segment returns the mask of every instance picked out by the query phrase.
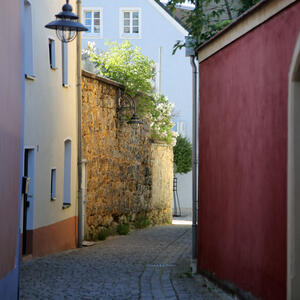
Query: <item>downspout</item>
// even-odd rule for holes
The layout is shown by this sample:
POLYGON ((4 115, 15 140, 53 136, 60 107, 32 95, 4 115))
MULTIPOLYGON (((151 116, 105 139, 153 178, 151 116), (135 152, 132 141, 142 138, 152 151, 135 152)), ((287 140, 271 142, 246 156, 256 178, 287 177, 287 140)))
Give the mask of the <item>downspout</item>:
POLYGON ((194 268, 193 272, 196 273, 197 249, 197 218, 198 196, 198 165, 197 148, 198 126, 198 122, 197 118, 198 116, 197 93, 197 68, 195 62, 195 54, 190 57, 190 63, 192 67, 193 76, 192 81, 192 88, 193 110, 193 135, 192 139, 193 151, 193 155, 192 178, 192 200, 193 198, 192 205, 192 264, 194 268))
MULTIPOLYGON (((77 130, 77 135, 78 133, 77 140, 78 145, 77 154, 77 159, 78 181, 78 247, 80 248, 82 247, 83 233, 82 227, 83 225, 83 220, 82 215, 83 207, 82 178, 82 160, 81 137, 81 99, 82 95, 81 88, 81 33, 78 33, 77 40, 77 47, 76 51, 77 61, 77 130)), ((79 22, 81 22, 82 0, 77 0, 76 5, 77 3, 77 13, 79 17, 79 22)))
POLYGON ((158 93, 160 96, 161 92, 162 76, 162 48, 160 45, 159 50, 159 82, 158 93))

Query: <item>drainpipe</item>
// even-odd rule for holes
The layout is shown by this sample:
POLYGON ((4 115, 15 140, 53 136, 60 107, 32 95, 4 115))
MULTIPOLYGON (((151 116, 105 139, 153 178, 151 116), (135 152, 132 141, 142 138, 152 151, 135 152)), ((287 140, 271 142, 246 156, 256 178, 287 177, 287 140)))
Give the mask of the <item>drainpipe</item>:
POLYGON ((198 122, 197 118, 198 116, 197 93, 197 68, 195 62, 195 54, 190 57, 190 63, 192 67, 193 76, 192 81, 192 87, 193 93, 192 91, 193 103, 193 136, 192 140, 193 148, 193 157, 192 180, 193 181, 192 188, 192 196, 193 200, 192 211, 193 216, 192 219, 192 265, 194 265, 194 273, 196 272, 197 250, 197 218, 198 196, 198 165, 197 148, 198 126, 198 122))
MULTIPOLYGON (((78 33, 77 40, 77 79, 77 131, 78 135, 77 139, 78 147, 77 152, 78 152, 77 156, 78 182, 78 247, 80 248, 82 247, 83 233, 82 227, 83 223, 82 213, 83 207, 82 178, 82 160, 81 137, 81 99, 82 95, 81 88, 81 33, 78 33)), ((81 22, 82 0, 77 0, 76 5, 77 3, 77 13, 79 17, 79 22, 81 22)))
POLYGON ((162 48, 160 45, 159 50, 159 83, 158 92, 159 96, 161 94, 161 90, 162 76, 162 48))

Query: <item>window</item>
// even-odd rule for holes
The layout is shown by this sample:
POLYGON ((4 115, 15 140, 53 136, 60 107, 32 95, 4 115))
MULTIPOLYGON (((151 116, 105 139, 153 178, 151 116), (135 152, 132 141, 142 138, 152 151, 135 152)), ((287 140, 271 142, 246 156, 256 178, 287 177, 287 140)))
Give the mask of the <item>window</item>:
POLYGON ((51 201, 55 201, 56 199, 56 169, 51 169, 51 201))
POLYGON ((32 23, 32 9, 30 1, 26 0, 24 2, 24 59, 24 64, 26 78, 32 78, 34 77, 33 66, 33 44, 32 23))
POLYGON ((102 38, 103 27, 102 16, 102 9, 100 8, 84 8, 83 11, 83 21, 84 25, 88 28, 88 32, 84 32, 84 35, 93 35, 93 36, 102 38))
POLYGON ((66 208, 70 206, 71 204, 71 140, 66 140, 64 143, 64 182, 63 201, 63 208, 66 208))
POLYGON ((126 38, 139 38, 141 34, 141 14, 140 9, 127 9, 123 8, 122 10, 121 8, 121 22, 120 27, 121 33, 121 37, 126 38))
POLYGON ((55 54, 55 40, 51 39, 49 39, 49 56, 50 68, 52 69, 56 69, 55 54))
POLYGON ((64 87, 68 87, 68 44, 63 42, 62 43, 62 83, 64 87))

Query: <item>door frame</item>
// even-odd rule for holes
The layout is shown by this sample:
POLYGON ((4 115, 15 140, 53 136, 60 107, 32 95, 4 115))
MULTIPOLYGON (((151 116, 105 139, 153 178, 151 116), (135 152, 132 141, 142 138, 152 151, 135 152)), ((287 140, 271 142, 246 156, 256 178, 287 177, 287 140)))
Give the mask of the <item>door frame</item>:
POLYGON ((23 176, 28 176, 29 168, 32 174, 31 179, 29 185, 30 193, 31 191, 30 206, 25 210, 25 202, 29 201, 27 194, 23 194, 22 209, 22 232, 23 236, 22 245, 22 255, 31 254, 32 250, 32 236, 29 240, 27 235, 29 231, 33 232, 34 202, 34 187, 35 171, 36 147, 26 146, 24 149, 23 155, 24 159, 23 164, 23 176), (33 156, 29 157, 31 151, 33 156), (27 246, 31 246, 29 251, 27 246), (28 242, 30 241, 30 245, 28 242))

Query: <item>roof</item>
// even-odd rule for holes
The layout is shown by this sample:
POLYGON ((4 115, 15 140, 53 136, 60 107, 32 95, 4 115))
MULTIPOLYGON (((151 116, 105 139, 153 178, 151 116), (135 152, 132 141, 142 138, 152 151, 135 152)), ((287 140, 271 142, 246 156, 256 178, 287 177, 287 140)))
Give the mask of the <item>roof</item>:
POLYGON ((167 7, 159 1, 153 0, 148 0, 149 3, 160 12, 161 15, 163 16, 174 26, 185 36, 189 35, 188 34, 188 31, 182 21, 180 20, 175 16, 173 16, 173 15, 167 7))
POLYGON ((188 26, 186 22, 187 18, 191 15, 192 10, 190 9, 185 8, 181 7, 176 7, 175 10, 175 17, 179 20, 180 20, 181 23, 184 24, 185 28, 189 31, 188 26))
POLYGON ((162 8, 173 18, 184 28, 188 31, 188 29, 183 19, 186 19, 185 15, 184 17, 186 11, 188 11, 187 9, 183 9, 183 8, 176 7, 175 14, 174 14, 168 9, 166 5, 162 3, 158 0, 159 1, 154 1, 158 3, 161 8, 162 8))

